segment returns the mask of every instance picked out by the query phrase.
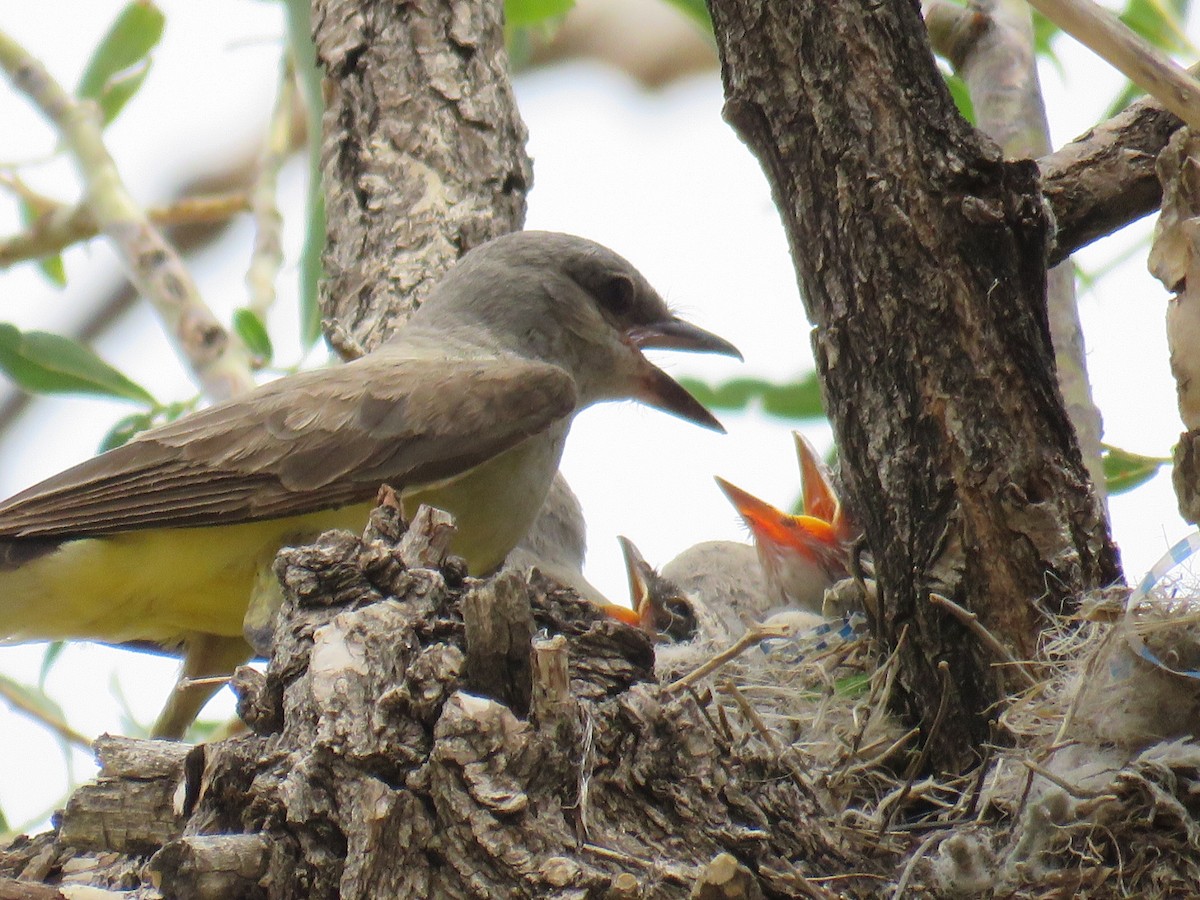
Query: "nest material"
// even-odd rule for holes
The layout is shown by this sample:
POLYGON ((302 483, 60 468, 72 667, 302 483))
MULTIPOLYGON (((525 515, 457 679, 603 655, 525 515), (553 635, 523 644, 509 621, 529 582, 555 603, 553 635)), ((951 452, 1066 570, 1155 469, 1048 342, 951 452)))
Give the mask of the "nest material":
POLYGON ((863 637, 802 656, 763 652, 751 635, 739 654, 715 646, 658 647, 657 671, 648 640, 535 574, 475 583, 384 514, 375 518, 364 539, 341 533, 280 554, 279 570, 289 599, 268 673, 241 672, 242 711, 257 733, 181 753, 150 742, 108 741, 98 747, 105 767, 98 783, 76 792, 56 832, 0 849, 0 877, 132 889, 127 896, 260 897, 384 896, 649 897, 1189 896, 1200 882, 1200 745, 1195 744, 1197 684, 1143 658, 1140 640, 1161 660, 1187 661, 1190 628, 1178 628, 1180 593, 1131 617, 1059 624, 1043 644, 1039 682, 999 713, 998 740, 975 771, 950 778, 921 775, 920 736, 888 712, 897 667, 863 637), (485 640, 462 619, 501 606, 509 610, 485 640), (532 667, 519 649, 541 633, 532 667), (504 702, 479 693, 490 681, 504 702))
MULTIPOLYGON (((954 777, 914 777, 918 735, 905 729, 888 710, 894 669, 889 660, 876 669, 877 652, 865 638, 794 660, 751 648, 705 682, 705 700, 719 708, 721 721, 741 721, 804 770, 831 814, 819 827, 860 847, 875 840, 877 853, 896 867, 888 885, 878 884, 878 896, 1187 897, 1200 892, 1200 744, 1193 739, 1200 729, 1200 602, 1177 583, 1139 599, 1127 612, 1111 596, 1090 598, 1088 620, 1060 620, 1045 634, 1039 658, 1027 669, 1040 673, 1035 683, 998 715, 998 745, 983 749, 987 758, 974 772, 954 777)), ((720 651, 721 647, 693 647, 660 653, 659 676, 669 683, 720 651)))

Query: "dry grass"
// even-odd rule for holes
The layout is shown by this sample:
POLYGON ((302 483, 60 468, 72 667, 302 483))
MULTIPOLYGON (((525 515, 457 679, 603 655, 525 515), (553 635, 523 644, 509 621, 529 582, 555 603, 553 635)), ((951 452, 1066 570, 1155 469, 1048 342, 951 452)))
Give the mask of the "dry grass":
MULTIPOLYGON (((1127 615, 1103 598, 1084 605, 1088 619, 1055 622, 1044 638, 1035 670, 1041 676, 999 712, 997 745, 981 749, 984 762, 973 771, 957 777, 917 776, 920 738, 889 711, 897 671, 894 657, 877 666, 875 649, 865 635, 795 659, 763 652, 754 642, 695 684, 723 720, 742 730, 741 740, 764 742, 802 771, 829 814, 818 826, 892 864, 895 878, 875 896, 1186 897, 1200 894, 1200 742, 1200 680, 1166 670, 1139 654, 1143 644, 1169 668, 1195 669, 1200 656, 1200 603, 1175 590, 1148 598, 1127 615)), ((669 683, 712 658, 720 648, 690 647, 660 653, 660 678, 669 683)))

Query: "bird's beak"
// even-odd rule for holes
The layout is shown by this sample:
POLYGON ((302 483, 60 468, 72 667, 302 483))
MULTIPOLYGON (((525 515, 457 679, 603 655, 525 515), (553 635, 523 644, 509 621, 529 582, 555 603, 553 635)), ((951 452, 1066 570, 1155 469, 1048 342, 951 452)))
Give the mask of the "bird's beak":
POLYGON ((718 477, 716 481, 737 510, 758 541, 764 541, 776 547, 802 553, 808 557, 823 561, 842 555, 841 544, 836 531, 829 522, 811 515, 791 515, 769 504, 728 482, 718 477))
POLYGON ((610 617, 632 627, 641 628, 641 621, 640 617, 636 611, 628 607, 610 603, 608 604, 601 604, 601 610, 610 617))
POLYGON ((649 604, 650 592, 649 574, 653 571, 636 546, 627 538, 623 536, 617 536, 621 548, 626 568, 632 605, 634 610, 644 609, 649 604))
MULTIPOLYGON (((636 326, 626 331, 626 339, 639 350, 650 349, 672 349, 728 355, 741 360, 742 356, 734 345, 714 334, 675 317, 659 322, 636 326)), ((667 374, 644 359, 637 398, 649 405, 724 434, 725 429, 710 412, 667 374)))
POLYGON ((661 588, 665 584, 654 569, 644 558, 634 543, 624 536, 618 536, 625 563, 636 624, 659 641, 691 640, 697 629, 690 602, 679 596, 678 601, 687 607, 686 614, 682 614, 676 603, 674 610, 669 598, 662 595, 661 588), (681 623, 687 628, 686 634, 676 630, 681 623), (656 581, 660 587, 657 594, 655 588, 656 581))
POLYGON ((801 474, 803 505, 804 513, 836 525, 840 517, 840 502, 833 487, 831 476, 824 462, 809 441, 798 431, 793 432, 801 474))
POLYGON ((673 349, 694 352, 712 353, 729 356, 742 361, 743 357, 739 350, 732 344, 719 336, 674 316, 660 322, 636 326, 627 332, 628 339, 640 349, 673 349))
POLYGON ((637 398, 646 404, 720 433, 725 433, 724 427, 703 405, 667 374, 644 358, 638 386, 637 398))
POLYGON ((848 542, 854 535, 854 527, 842 506, 832 480, 832 476, 827 466, 808 440, 798 432, 793 432, 801 474, 804 514, 828 521, 839 541, 848 542))

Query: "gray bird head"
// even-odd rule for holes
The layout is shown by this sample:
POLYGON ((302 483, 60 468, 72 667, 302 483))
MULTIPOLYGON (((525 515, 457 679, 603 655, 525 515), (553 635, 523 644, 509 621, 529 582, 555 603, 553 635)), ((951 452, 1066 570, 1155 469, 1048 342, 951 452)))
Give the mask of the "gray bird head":
POLYGON ((665 348, 725 354, 741 358, 736 348, 725 340, 678 318, 639 272, 618 254, 592 241, 561 233, 526 231, 501 236, 470 251, 449 271, 410 320, 413 326, 466 335, 485 350, 506 352, 563 366, 575 378, 580 407, 606 399, 633 398, 715 430, 723 430, 715 418, 671 378, 644 358, 644 348, 665 348))

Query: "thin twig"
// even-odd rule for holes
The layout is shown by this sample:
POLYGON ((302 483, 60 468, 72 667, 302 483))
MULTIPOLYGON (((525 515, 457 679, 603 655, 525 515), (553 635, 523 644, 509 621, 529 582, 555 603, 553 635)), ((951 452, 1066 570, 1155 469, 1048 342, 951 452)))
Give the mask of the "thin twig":
POLYGON ((291 53, 287 53, 284 58, 277 97, 260 157, 258 171, 251 194, 251 204, 255 227, 255 240, 246 282, 249 293, 249 307, 263 322, 276 299, 275 280, 283 264, 282 233, 283 219, 277 204, 277 188, 279 172, 291 154, 293 123, 297 100, 297 86, 291 53))
POLYGON ((720 690, 732 698, 742 714, 752 725, 762 738, 774 752, 779 753, 783 749, 775 736, 766 725, 757 711, 734 682, 727 680, 721 683, 720 690))
POLYGON ((666 865, 662 859, 648 860, 592 843, 582 843, 581 849, 607 860, 617 862, 660 874, 665 878, 682 885, 690 885, 699 876, 700 871, 694 867, 674 866, 666 865))
MULTIPOLYGON (((86 204, 72 207, 54 202, 25 231, 0 239, 0 268, 6 268, 15 264, 59 253, 77 243, 92 239, 100 233, 97 223, 86 204)), ((144 212, 155 226, 166 227, 185 224, 201 224, 224 221, 249 209, 249 200, 243 192, 231 192, 207 196, 186 197, 170 205, 148 207, 144 212)))
POLYGON ((1110 653, 1105 652, 1106 645, 1110 644, 1115 638, 1118 632, 1116 628, 1111 628, 1107 633, 1096 650, 1087 661, 1079 687, 1072 695, 1066 711, 1052 741, 1052 745, 1058 745, 1063 743, 1070 728, 1073 723, 1079 707, 1083 699, 1090 691, 1091 685, 1095 683, 1096 670, 1102 660, 1106 662, 1110 660, 1110 653))
POLYGON ((900 900, 904 895, 910 880, 915 871, 916 865, 936 842, 945 838, 944 834, 932 834, 924 840, 910 857, 892 895, 892 900, 900 900))
POLYGON ((73 728, 60 717, 31 703, 20 691, 15 690, 12 685, 0 678, 0 696, 14 709, 24 714, 55 733, 63 740, 88 752, 92 751, 92 740, 73 728))
POLYGON ((208 686, 215 685, 223 687, 231 681, 232 676, 227 675, 225 676, 210 676, 194 678, 180 678, 175 687, 175 691, 182 691, 194 686, 208 686))
POLYGON ((991 761, 994 751, 994 746, 987 742, 984 746, 984 755, 979 767, 979 774, 972 788, 964 815, 967 819, 973 819, 978 808, 978 804, 981 797, 991 761))
POLYGON ((920 733, 920 727, 913 727, 887 746, 883 751, 871 757, 846 768, 843 773, 843 777, 850 777, 859 773, 869 771, 878 767, 887 759, 900 750, 910 741, 920 733))
POLYGON ((1038 686, 1038 681, 1024 668, 1027 664, 1017 659, 980 621, 977 615, 941 594, 935 592, 930 594, 930 602, 947 610, 964 625, 997 657, 1014 668, 1026 683, 1027 687, 1033 688, 1038 686))
POLYGON ((702 698, 696 690, 694 686, 689 686, 688 689, 689 694, 695 702, 698 710, 708 724, 711 730, 720 737, 726 741, 727 746, 732 745, 733 741, 732 735, 722 732, 717 722, 712 716, 707 707, 712 699, 712 693, 708 690, 706 698, 702 698))
POLYGON ((871 678, 871 691, 866 699, 867 715, 860 729, 855 735, 850 747, 852 755, 857 755, 861 742, 873 719, 876 711, 884 706, 890 698, 898 671, 898 655, 905 641, 909 625, 905 624, 901 631, 895 647, 888 657, 871 678), (883 685, 877 689, 876 684, 883 685))
POLYGON ((1082 789, 1035 762, 1026 758, 1019 761, 1032 773, 1044 778, 1057 786, 1070 796, 1082 800, 1093 800, 1109 795, 1103 791, 1082 789))
POLYGON ((1088 0, 1028 0, 1030 5, 1127 76, 1134 83, 1161 102, 1165 107, 1194 129, 1200 129, 1200 86, 1184 69, 1123 23, 1111 12, 1088 0))
POLYGON ((894 817, 902 807, 913 786, 917 774, 923 770, 932 750, 933 744, 940 732, 949 703, 951 685, 949 665, 945 660, 940 660, 937 667, 942 684, 939 705, 933 722, 929 729, 927 737, 918 756, 912 761, 906 773, 904 786, 887 817, 883 821, 879 834, 888 830, 894 817))
POLYGON ((664 687, 662 693, 667 696, 674 694, 695 683, 766 639, 788 637, 789 631, 785 626, 770 626, 758 624, 752 626, 729 647, 715 655, 697 668, 664 687))
POLYGON ((103 141, 98 105, 91 101, 77 101, 54 80, 44 65, 6 33, 0 31, 0 67, 7 72, 15 87, 26 95, 59 132, 63 142, 72 155, 85 185, 85 203, 119 256, 129 278, 155 308, 205 394, 214 399, 224 399, 253 387, 249 356, 242 342, 224 328, 201 298, 195 284, 179 256, 129 194, 103 141))

